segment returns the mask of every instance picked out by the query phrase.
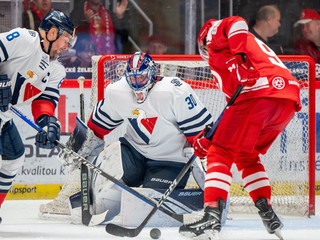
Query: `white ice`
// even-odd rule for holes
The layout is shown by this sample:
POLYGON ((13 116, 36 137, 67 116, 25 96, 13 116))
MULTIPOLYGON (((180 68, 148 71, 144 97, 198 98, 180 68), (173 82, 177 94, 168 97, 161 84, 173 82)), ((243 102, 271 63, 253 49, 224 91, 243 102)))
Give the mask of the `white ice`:
MULTIPOLYGON (((38 217, 38 213, 39 205, 48 202, 45 200, 9 200, 4 202, 0 211, 0 215, 3 219, 0 225, 0 239, 8 239, 12 240, 19 239, 105 239, 124 239, 110 235, 105 232, 104 226, 88 227, 81 225, 70 224, 69 220, 61 218, 53 220, 43 220, 38 217)), ((268 234, 264 228, 260 219, 254 215, 237 215, 231 216, 233 219, 227 221, 220 234, 220 240, 267 240, 278 239, 276 236, 268 234)), ((281 216, 284 226, 282 233, 285 240, 320 240, 320 196, 317 196, 316 215, 310 218, 305 217, 301 218, 285 217, 281 216)), ((186 239, 178 234, 178 228, 160 228, 162 233, 160 240, 173 240, 186 239)), ((134 239, 151 239, 149 233, 151 228, 146 228, 134 239)))

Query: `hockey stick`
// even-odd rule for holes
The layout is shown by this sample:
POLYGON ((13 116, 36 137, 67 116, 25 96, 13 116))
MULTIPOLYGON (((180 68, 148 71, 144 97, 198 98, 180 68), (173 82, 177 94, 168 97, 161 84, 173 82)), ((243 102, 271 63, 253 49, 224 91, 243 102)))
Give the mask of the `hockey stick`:
POLYGON ((79 101, 80 107, 80 119, 84 122, 85 122, 85 118, 84 101, 84 84, 85 78, 82 76, 80 76, 77 80, 79 84, 79 90, 80 96, 79 94, 80 99, 80 103, 79 101))
MULTIPOLYGON (((126 191, 127 191, 143 201, 148 204, 154 207, 157 203, 155 201, 143 195, 137 191, 127 186, 121 182, 117 179, 105 172, 101 169, 93 164, 77 153, 70 149, 64 144, 57 140, 55 141, 58 147, 59 147, 69 154, 74 156, 80 163, 85 165, 97 173, 111 181, 119 187, 126 191)), ((12 106, 11 105, 10 110, 23 120, 25 122, 37 131, 42 131, 44 130, 40 127, 21 112, 17 109, 12 106)), ((183 215, 178 214, 171 211, 161 206, 159 210, 181 223, 183 223, 183 215)))
MULTIPOLYGON (((81 184, 81 220, 84 225, 89 226, 93 226, 98 225, 105 221, 106 216, 108 212, 108 210, 100 214, 94 215, 93 216, 90 212, 90 206, 91 202, 90 197, 90 181, 89 177, 88 168, 85 164, 81 164, 80 170, 81 172, 80 176, 81 184)), ((80 103, 79 101, 80 107, 80 118, 84 123, 85 121, 84 99, 84 83, 85 77, 81 76, 76 80, 78 80, 79 86, 79 93, 80 93, 79 97, 80 103)))
MULTIPOLYGON (((114 224, 110 223, 106 224, 106 231, 110 234, 122 237, 135 237, 139 235, 150 219, 162 205, 175 188, 177 185, 187 172, 196 158, 197 156, 193 154, 176 178, 170 185, 168 189, 164 193, 160 199, 156 204, 151 211, 139 226, 135 228, 128 228, 114 224)), ((220 115, 206 135, 205 137, 211 140, 217 128, 226 109, 231 105, 232 105, 243 89, 243 85, 239 85, 235 92, 225 107, 222 111, 220 115)))

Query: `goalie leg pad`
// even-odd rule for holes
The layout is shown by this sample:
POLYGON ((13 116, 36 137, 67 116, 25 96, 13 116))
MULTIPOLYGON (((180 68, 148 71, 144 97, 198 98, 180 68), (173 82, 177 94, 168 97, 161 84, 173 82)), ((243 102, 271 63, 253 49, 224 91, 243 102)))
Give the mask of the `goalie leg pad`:
MULTIPOLYGON (((160 189, 167 189, 171 186, 170 185, 176 178, 182 169, 185 165, 184 163, 168 161, 150 160, 148 160, 146 164, 146 168, 145 175, 143 183, 143 187, 145 188, 160 189)), ((176 189, 180 189, 185 188, 187 182, 190 175, 190 170, 188 170, 188 171, 183 177, 179 183, 177 184, 176 189)))
POLYGON ((206 171, 200 159, 197 157, 193 163, 192 166, 192 173, 193 177, 198 185, 202 190, 204 190, 205 180, 206 175, 206 171))
POLYGON ((44 214, 55 215, 66 215, 66 216, 70 215, 69 202, 69 197, 74 194, 81 191, 80 178, 80 169, 70 166, 69 172, 67 177, 66 182, 63 186, 57 197, 51 201, 45 204, 41 204, 39 209, 40 213, 39 216, 46 215, 44 214))
MULTIPOLYGON (((201 159, 201 160, 197 157, 192 164, 191 169, 193 178, 199 187, 203 190, 204 190, 205 179, 206 171, 206 166, 205 168, 206 163, 206 159, 201 159)), ((187 158, 190 159, 194 153, 194 149, 192 147, 188 147, 184 149, 184 153, 187 158)))
MULTIPOLYGON (((110 220, 120 212, 121 190, 115 184, 99 174, 94 173, 92 180, 92 190, 93 210, 94 214, 99 214, 109 209, 108 216, 108 220, 110 220)), ((120 142, 117 141, 104 149, 99 155, 96 160, 95 165, 100 167, 104 171, 114 177, 120 180, 123 174, 123 170, 122 166, 121 155, 120 142)))

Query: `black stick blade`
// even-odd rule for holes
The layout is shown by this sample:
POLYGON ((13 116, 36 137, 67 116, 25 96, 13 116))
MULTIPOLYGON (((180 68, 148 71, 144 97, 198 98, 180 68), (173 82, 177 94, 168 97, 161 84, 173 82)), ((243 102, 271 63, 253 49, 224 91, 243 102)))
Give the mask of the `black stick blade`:
POLYGON ((138 228, 126 228, 115 224, 109 223, 106 226, 106 232, 112 235, 120 237, 130 237, 132 238, 138 236, 142 229, 138 228))

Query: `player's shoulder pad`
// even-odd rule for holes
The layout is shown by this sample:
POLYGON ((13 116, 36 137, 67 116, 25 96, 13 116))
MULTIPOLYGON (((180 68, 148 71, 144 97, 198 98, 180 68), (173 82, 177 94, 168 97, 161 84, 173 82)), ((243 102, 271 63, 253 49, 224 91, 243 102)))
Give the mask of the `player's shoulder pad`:
POLYGON ((122 91, 120 92, 127 91, 131 91, 131 89, 128 84, 125 78, 126 77, 123 77, 118 80, 113 82, 109 82, 111 83, 107 85, 106 89, 105 89, 107 93, 110 92, 110 93, 115 92, 122 91))
POLYGON ((189 89, 190 86, 178 77, 164 77, 161 79, 162 80, 156 83, 160 85, 164 87, 162 88, 173 89, 181 89, 181 90, 185 89, 185 90, 189 89))
POLYGON ((24 28, 18 28, 11 30, 12 34, 14 32, 18 32, 21 37, 17 38, 17 40, 23 41, 23 47, 26 48, 26 45, 30 45, 34 46, 34 45, 38 46, 39 45, 40 47, 39 34, 39 33, 33 30, 28 29, 24 28))

